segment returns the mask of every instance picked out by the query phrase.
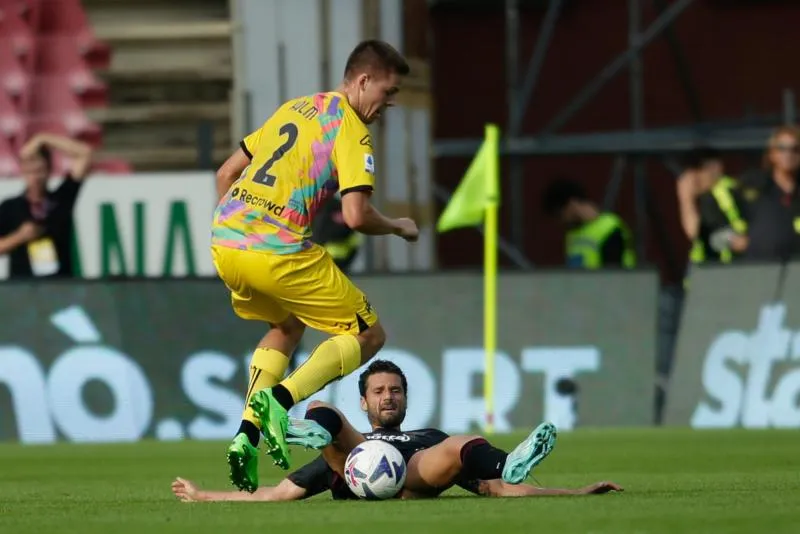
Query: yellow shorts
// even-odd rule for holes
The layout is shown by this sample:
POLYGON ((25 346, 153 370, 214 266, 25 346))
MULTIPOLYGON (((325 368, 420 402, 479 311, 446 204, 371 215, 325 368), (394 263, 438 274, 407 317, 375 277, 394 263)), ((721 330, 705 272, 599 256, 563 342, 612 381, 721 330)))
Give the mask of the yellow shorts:
POLYGON ((285 321, 291 313, 309 327, 334 335, 343 334, 357 334, 374 325, 379 318, 367 298, 335 264, 329 253, 323 248, 316 245, 305 251, 284 255, 235 249, 214 245, 212 249, 213 260, 218 274, 231 292, 232 304, 235 313, 243 319, 260 320, 275 324, 285 321))

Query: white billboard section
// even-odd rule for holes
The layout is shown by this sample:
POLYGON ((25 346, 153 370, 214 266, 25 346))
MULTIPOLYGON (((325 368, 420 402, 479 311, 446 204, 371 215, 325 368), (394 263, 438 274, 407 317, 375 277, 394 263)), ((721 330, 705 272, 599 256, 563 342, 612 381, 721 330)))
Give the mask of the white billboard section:
MULTIPOLYGON (((424 270, 434 268, 435 233, 430 210, 432 196, 431 181, 431 162, 429 150, 431 136, 430 121, 430 110, 424 106, 398 105, 387 113, 382 124, 382 148, 379 152, 385 160, 378 162, 383 181, 378 185, 385 190, 381 196, 391 216, 410 216, 419 224, 420 237, 417 243, 411 245, 399 239, 388 240, 382 249, 386 255, 385 266, 391 271, 424 270)), ((381 0, 379 16, 381 38, 404 52, 403 31, 403 6, 401 0, 381 0)))
POLYGON ((335 9, 332 2, 329 2, 329 24, 328 33, 330 40, 326 45, 326 53, 329 64, 327 85, 332 88, 337 86, 342 80, 347 59, 355 46, 365 38, 362 4, 362 0, 335 0, 335 9))
POLYGON ((242 56, 236 60, 244 72, 239 72, 238 86, 242 88, 248 104, 246 107, 245 130, 254 130, 279 106, 281 97, 280 82, 278 37, 281 25, 278 14, 281 0, 272 1, 254 0, 237 0, 237 8, 234 12, 239 16, 238 23, 241 35, 241 50, 236 51, 242 56))
POLYGON ((390 270, 424 270, 434 267, 435 229, 429 211, 431 195, 431 164, 428 151, 430 135, 429 110, 398 106, 389 111, 384 119, 383 154, 385 159, 380 166, 384 171, 378 187, 385 189, 382 196, 388 214, 394 216, 408 216, 416 220, 421 231, 418 242, 411 244, 399 239, 390 239, 386 242, 387 264, 390 270))
POLYGON ((321 32, 322 14, 317 0, 277 0, 278 10, 279 32, 276 36, 280 47, 282 62, 282 70, 281 74, 284 78, 285 90, 282 100, 287 100, 295 97, 329 89, 324 82, 322 72, 324 49, 321 32))
POLYGON ((236 13, 242 34, 241 66, 243 70, 241 87, 246 92, 249 103, 247 122, 251 130, 264 122, 281 103, 291 98, 335 88, 340 81, 348 54, 363 37, 361 26, 362 13, 360 0, 339 0, 329 3, 330 21, 324 21, 320 1, 314 0, 237 0, 236 13), (323 43, 322 24, 327 24, 332 43, 323 43), (330 66, 331 79, 327 80, 323 77, 323 66, 327 60, 330 66))

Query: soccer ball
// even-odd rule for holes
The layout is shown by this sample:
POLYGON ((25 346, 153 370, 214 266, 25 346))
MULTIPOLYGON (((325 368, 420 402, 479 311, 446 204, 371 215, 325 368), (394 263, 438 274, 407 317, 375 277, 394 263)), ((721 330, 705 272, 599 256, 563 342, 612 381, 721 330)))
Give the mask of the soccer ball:
POLYGON ((362 499, 375 500, 380 500, 392 498, 401 490, 406 478, 406 465, 402 454, 392 445, 380 440, 368 440, 354 448, 347 457, 344 470, 344 477, 347 485, 354 494, 362 499))

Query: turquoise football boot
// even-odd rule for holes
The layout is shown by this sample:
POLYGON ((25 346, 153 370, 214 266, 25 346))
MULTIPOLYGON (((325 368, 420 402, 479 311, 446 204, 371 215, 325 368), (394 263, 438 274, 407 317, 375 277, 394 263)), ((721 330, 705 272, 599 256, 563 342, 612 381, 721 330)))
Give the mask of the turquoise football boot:
POLYGON ((329 432, 315 421, 306 419, 299 419, 289 418, 288 425, 287 436, 286 440, 288 444, 293 445, 302 446, 308 449, 320 450, 329 445, 333 439, 329 432))
POLYGON ((530 472, 550 454, 555 446, 557 431, 555 425, 546 422, 541 424, 521 443, 508 455, 502 474, 503 481, 510 484, 520 484, 529 476, 530 472))

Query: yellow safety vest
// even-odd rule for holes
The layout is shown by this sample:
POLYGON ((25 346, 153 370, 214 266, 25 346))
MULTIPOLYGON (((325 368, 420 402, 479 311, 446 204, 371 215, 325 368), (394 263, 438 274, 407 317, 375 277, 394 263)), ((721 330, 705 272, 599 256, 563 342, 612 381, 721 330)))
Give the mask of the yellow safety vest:
POLYGON ((592 221, 585 224, 579 228, 569 231, 566 237, 566 253, 568 260, 579 260, 582 267, 589 269, 598 269, 603 267, 602 260, 602 246, 611 234, 618 230, 622 231, 625 247, 622 260, 622 266, 626 268, 633 268, 636 264, 636 258, 629 230, 621 218, 612 213, 603 213, 592 221))
MULTIPOLYGON (((747 233, 747 223, 742 219, 732 194, 732 190, 736 185, 736 181, 729 177, 725 176, 718 181, 711 190, 712 195, 720 209, 725 216, 734 231, 741 234, 747 233)), ((704 244, 700 240, 695 240, 690 255, 690 259, 692 263, 699 264, 706 261, 705 250, 704 244)), ((720 261, 723 263, 730 263, 733 259, 733 251, 726 249, 720 252, 720 261)))

